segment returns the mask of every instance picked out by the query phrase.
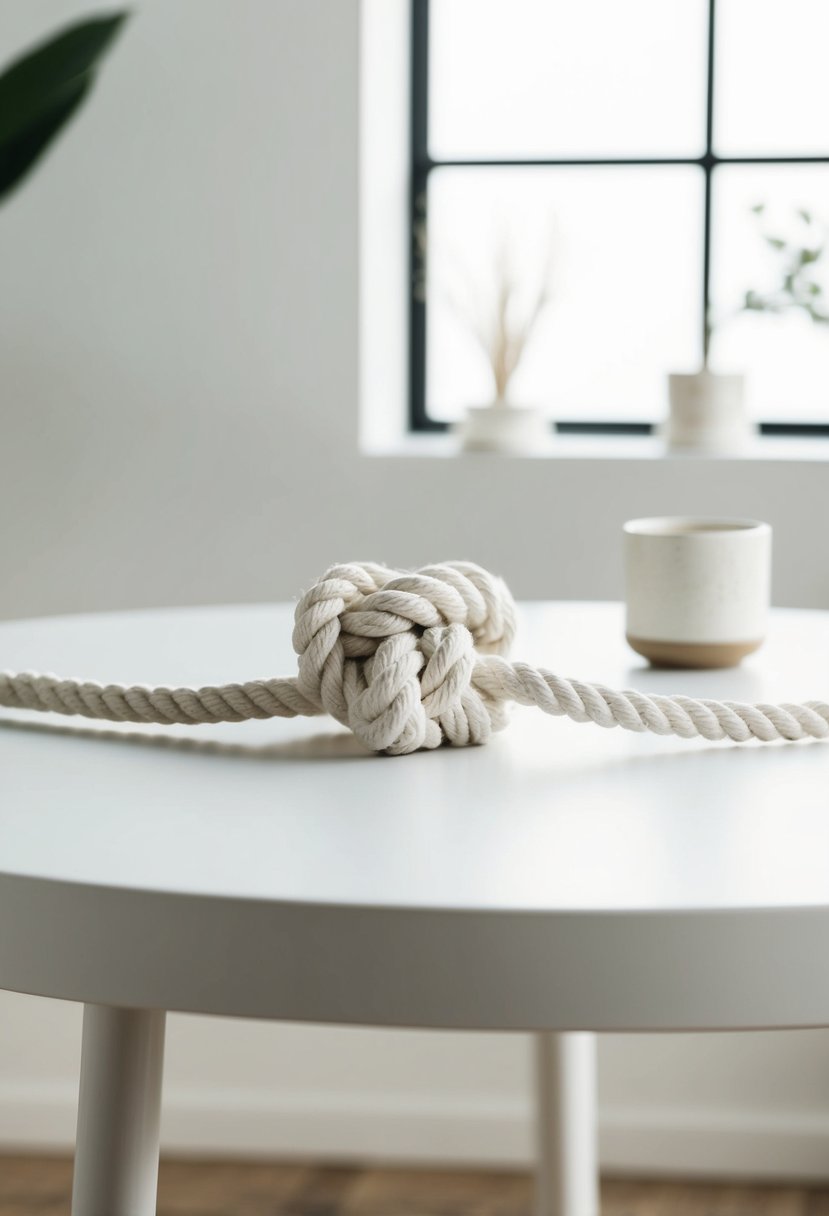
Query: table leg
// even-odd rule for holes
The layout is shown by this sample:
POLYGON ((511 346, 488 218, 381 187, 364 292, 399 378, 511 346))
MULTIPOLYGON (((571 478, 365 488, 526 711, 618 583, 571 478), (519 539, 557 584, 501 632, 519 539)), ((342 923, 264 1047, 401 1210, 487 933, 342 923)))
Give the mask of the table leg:
POLYGON ((165 1012, 154 1010, 119 1009, 95 1005, 84 1006, 80 1089, 72 1204, 72 1216, 151 1216, 156 1210, 160 1109, 164 1044, 165 1012))
POLYGON ((596 1109, 596 1068, 595 1035, 588 1033, 555 1033, 539 1032, 534 1035, 535 1061, 537 1161, 535 1216, 599 1216, 596 1109))

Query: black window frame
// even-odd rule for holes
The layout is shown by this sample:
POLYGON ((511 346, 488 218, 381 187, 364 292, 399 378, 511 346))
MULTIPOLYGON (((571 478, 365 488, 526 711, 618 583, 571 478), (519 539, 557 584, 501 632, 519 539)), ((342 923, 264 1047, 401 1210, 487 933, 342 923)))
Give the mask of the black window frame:
MULTIPOLYGON (((409 427, 412 432, 445 432, 451 424, 428 416, 426 394, 426 293, 418 288, 424 281, 423 251, 415 237, 416 226, 426 219, 429 174, 437 168, 586 167, 625 167, 675 165, 700 167, 704 175, 703 252, 701 312, 702 347, 706 346, 711 277, 712 183, 714 174, 720 165, 809 164, 829 164, 829 154, 806 156, 719 156, 714 152, 713 139, 715 110, 716 0, 707 0, 707 59, 705 148, 699 157, 509 158, 432 159, 428 143, 429 75, 429 0, 411 0, 411 137, 409 307, 409 427)), ((654 432, 655 424, 645 421, 595 421, 557 419, 553 425, 558 433, 583 434, 647 435, 654 432)), ((777 420, 758 423, 761 435, 829 437, 829 423, 801 423, 777 420)))

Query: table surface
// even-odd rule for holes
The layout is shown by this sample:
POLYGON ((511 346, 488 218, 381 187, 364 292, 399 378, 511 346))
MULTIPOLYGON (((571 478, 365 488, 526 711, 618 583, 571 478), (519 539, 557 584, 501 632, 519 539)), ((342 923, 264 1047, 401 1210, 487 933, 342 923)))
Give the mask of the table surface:
MULTIPOLYGON (((0 735, 0 986, 71 999, 301 1020, 494 1028, 668 1029, 829 1024, 829 969, 814 966, 829 929, 829 744, 716 744, 609 731, 515 708, 511 725, 485 747, 377 758, 328 718, 196 727, 95 727, 79 720, 2 711, 0 735)), ((292 672, 291 608, 286 605, 172 610, 0 623, 0 664, 7 668, 45 670, 104 681, 179 684, 217 683, 292 672)), ((776 611, 765 647, 738 669, 722 672, 657 672, 647 668, 624 644, 621 607, 601 604, 523 605, 514 655, 564 674, 620 687, 741 700, 800 700, 829 695, 829 612, 776 611)))

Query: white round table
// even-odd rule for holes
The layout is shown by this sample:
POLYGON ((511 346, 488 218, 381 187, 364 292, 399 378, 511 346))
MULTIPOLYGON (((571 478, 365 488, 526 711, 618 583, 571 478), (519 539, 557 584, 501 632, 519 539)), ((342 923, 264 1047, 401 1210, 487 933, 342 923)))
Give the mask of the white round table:
MULTIPOLYGON (((371 1025, 538 1031, 539 1212, 561 1216, 595 1216, 592 1032, 829 1025, 829 970, 814 966, 829 933, 829 744, 715 744, 609 731, 516 708, 510 728, 485 747, 378 758, 327 718, 176 728, 92 725, 81 720, 3 711, 0 735, 0 987, 86 1003, 73 1212, 78 1216, 119 1216, 154 1212, 165 1010, 248 1017, 371 1025)), ((57 618, 0 624, 0 666, 129 683, 204 684, 292 672, 290 606, 254 606, 57 618)), ((660 672, 646 669, 624 644, 621 609, 613 604, 524 605, 515 655, 567 675, 620 687, 752 701, 809 699, 829 694, 829 613, 777 611, 766 646, 740 669, 722 672, 660 672)))

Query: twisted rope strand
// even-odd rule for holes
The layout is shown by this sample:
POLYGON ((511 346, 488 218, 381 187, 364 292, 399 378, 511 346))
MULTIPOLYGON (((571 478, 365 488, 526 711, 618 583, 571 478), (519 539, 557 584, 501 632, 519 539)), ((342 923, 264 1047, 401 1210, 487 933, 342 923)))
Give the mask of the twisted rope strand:
POLYGON ((537 707, 549 714, 568 717, 579 723, 590 722, 607 728, 618 726, 627 730, 690 738, 699 736, 712 741, 727 739, 743 743, 753 738, 763 742, 829 738, 829 702, 812 701, 801 704, 751 704, 691 698, 686 696, 647 695, 635 690, 616 691, 605 687, 562 678, 542 668, 533 668, 523 663, 509 663, 499 657, 491 656, 477 660, 472 677, 473 686, 488 697, 537 707))
POLYGON ((506 702, 515 702, 582 723, 685 738, 746 742, 829 738, 829 703, 756 704, 620 691, 561 677, 544 669, 505 660, 516 626, 515 604, 504 581, 470 562, 450 562, 407 573, 368 562, 334 565, 302 596, 296 607, 293 643, 298 656, 298 676, 195 689, 106 685, 30 673, 0 672, 0 706, 120 722, 189 725, 327 713, 346 725, 371 749, 400 755, 446 742, 456 746, 480 744, 506 725, 506 702))
POLYGON ((296 678, 255 681, 218 687, 206 686, 198 689, 115 685, 62 679, 50 674, 0 672, 0 707, 82 716, 99 720, 168 725, 173 724, 192 725, 280 717, 313 716, 324 712, 298 692, 296 678))

